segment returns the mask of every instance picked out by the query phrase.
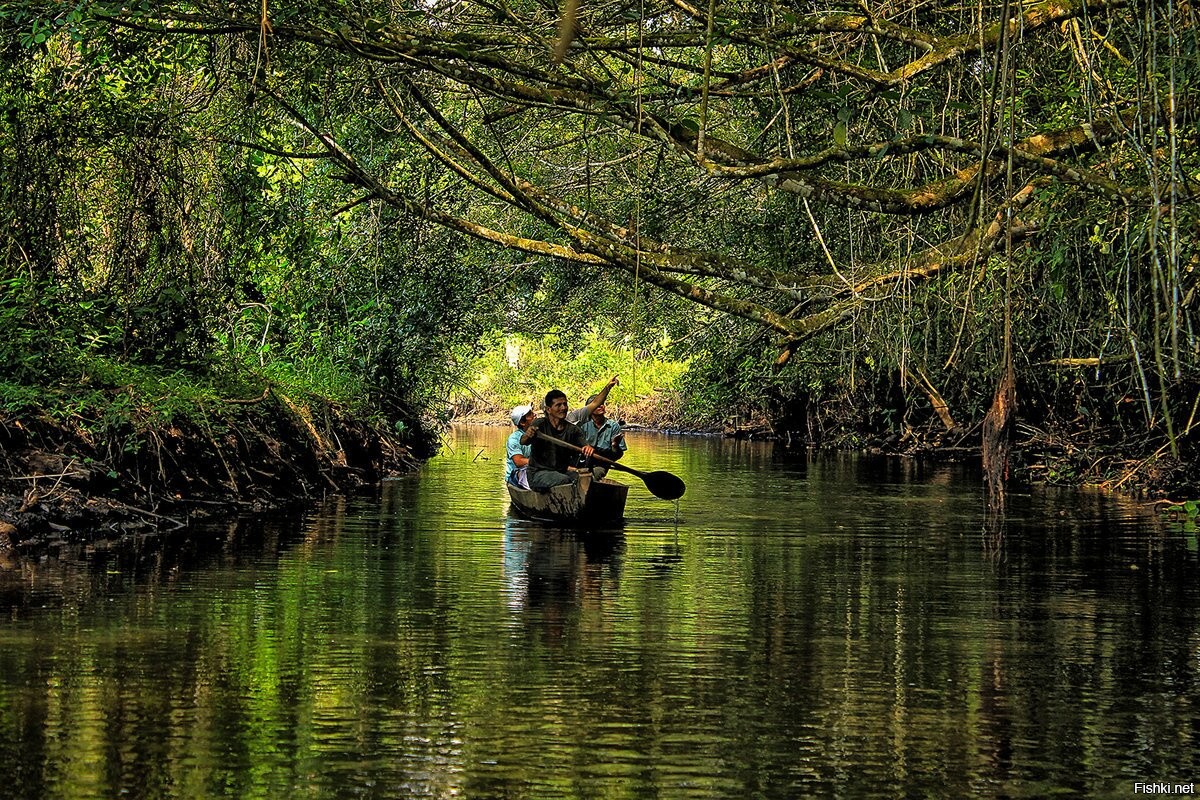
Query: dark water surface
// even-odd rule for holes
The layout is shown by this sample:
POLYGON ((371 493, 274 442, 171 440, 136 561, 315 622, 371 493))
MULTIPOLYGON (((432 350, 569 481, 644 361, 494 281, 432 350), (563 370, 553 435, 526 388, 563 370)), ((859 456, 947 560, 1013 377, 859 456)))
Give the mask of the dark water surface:
POLYGON ((591 537, 507 519, 501 478, 506 428, 462 427, 421 475, 387 483, 380 497, 337 501, 304 518, 209 525, 189 543, 72 553, 34 563, 0 563, 0 798, 451 798, 1133 797, 1134 781, 1200 782, 1200 589, 1195 534, 1161 526, 1145 508, 1095 493, 1043 490, 1015 495, 1003 530, 986 532, 978 480, 956 469, 791 452, 766 444, 630 435, 630 465, 676 472, 689 486, 679 506, 652 498, 633 476, 624 531, 591 537))

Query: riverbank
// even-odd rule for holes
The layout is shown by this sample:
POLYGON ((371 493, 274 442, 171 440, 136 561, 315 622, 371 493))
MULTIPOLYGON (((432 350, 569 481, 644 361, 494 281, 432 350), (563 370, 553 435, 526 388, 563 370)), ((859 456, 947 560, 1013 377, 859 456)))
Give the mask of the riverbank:
POLYGON ((0 550, 30 551, 55 541, 77 542, 128 535, 150 529, 171 530, 212 514, 281 508, 375 485, 384 477, 414 470, 429 453, 379 422, 358 417, 321 398, 294 398, 269 386, 258 398, 194 404, 183 413, 163 414, 136 403, 93 405, 68 414, 29 409, 0 411, 0 550))
MULTIPOLYGON (((1179 451, 1173 453, 1169 444, 1148 436, 1136 440, 1093 430, 1082 433, 1018 421, 1011 439, 1009 478, 1013 485, 1045 484, 1067 486, 1091 486, 1150 499, 1182 501, 1200 498, 1200 466, 1194 443, 1184 437, 1177 441, 1179 451)), ((842 422, 828 427, 818 424, 811 415, 773 417, 760 413, 742 415, 705 425, 688 424, 654 406, 648 419, 633 408, 621 419, 625 428, 674 435, 703 436, 779 442, 792 446, 824 450, 855 451, 878 455, 935 461, 978 463, 981 457, 980 423, 947 427, 935 419, 924 425, 905 425, 898 431, 851 427, 842 422)), ((503 411, 478 409, 455 417, 456 422, 469 424, 510 425, 503 411)))
MULTIPOLYGON (((298 399, 273 386, 251 399, 202 400, 169 413, 143 405, 127 388, 106 390, 107 403, 92 403, 67 413, 64 406, 0 410, 0 551, 32 552, 53 542, 82 542, 182 528, 192 521, 212 515, 283 508, 377 485, 382 478, 415 470, 433 452, 429 445, 413 444, 381 422, 357 415, 317 396, 298 399)), ((1014 484, 1092 485, 1147 497, 1185 500, 1200 497, 1199 471, 1189 461, 1152 442, 1120 441, 1105 445, 1018 424, 1011 454, 1011 479, 1014 484)), ((978 425, 945 430, 934 425, 881 435, 852 430, 796 430, 766 418, 734 419, 699 429, 657 416, 651 424, 629 418, 627 427, 675 435, 695 435, 780 441, 795 446, 941 461, 976 461, 980 452, 978 425)), ((510 424, 499 411, 457 416, 455 422, 506 426, 510 424)))

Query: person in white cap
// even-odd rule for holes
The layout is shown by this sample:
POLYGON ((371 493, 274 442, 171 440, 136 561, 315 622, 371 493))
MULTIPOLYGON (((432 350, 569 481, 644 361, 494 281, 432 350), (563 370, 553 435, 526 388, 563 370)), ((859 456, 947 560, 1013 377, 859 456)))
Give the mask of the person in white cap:
POLYGON ((513 408, 510 415, 513 423, 516 428, 509 437, 507 441, 506 468, 505 481, 523 489, 529 489, 527 474, 527 469, 531 452, 531 445, 521 443, 521 438, 534 418, 532 407, 528 405, 520 405, 513 408))

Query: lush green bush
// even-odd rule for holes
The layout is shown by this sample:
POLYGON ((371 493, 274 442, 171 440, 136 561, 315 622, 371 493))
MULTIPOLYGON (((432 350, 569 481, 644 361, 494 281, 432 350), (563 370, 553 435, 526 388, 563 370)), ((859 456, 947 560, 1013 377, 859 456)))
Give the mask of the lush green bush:
POLYGON ((601 322, 584 331, 575 342, 564 343, 563 339, 552 334, 538 338, 517 334, 508 335, 494 334, 488 339, 486 348, 470 367, 471 382, 456 391, 454 398, 458 408, 469 413, 499 414, 518 404, 532 404, 540 410, 545 393, 554 388, 564 390, 573 408, 581 405, 613 376, 618 376, 620 383, 609 395, 610 412, 633 422, 651 422, 661 404, 674 402, 680 381, 687 368, 686 362, 669 360, 661 346, 654 352, 630 349, 613 344, 619 337, 601 322))

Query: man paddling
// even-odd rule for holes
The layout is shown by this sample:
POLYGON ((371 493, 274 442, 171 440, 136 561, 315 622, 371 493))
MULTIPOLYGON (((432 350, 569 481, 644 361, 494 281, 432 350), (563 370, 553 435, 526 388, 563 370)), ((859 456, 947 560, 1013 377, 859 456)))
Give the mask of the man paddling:
MULTIPOLYGON (((567 396, 559 390, 552 390, 545 398, 546 415, 529 426, 520 439, 521 444, 531 444, 529 479, 531 488, 545 490, 554 486, 573 482, 578 471, 573 463, 577 452, 586 460, 596 453, 596 448, 588 443, 581 429, 567 419, 567 396), (564 448, 537 435, 540 431, 570 446, 564 448)), ((661 499, 675 500, 683 496, 686 490, 684 482, 678 477, 666 471, 644 472, 620 465, 613 465, 624 471, 641 477, 650 492, 661 499)), ((595 411, 602 405, 610 389, 619 382, 615 376, 590 405, 589 414, 595 411)))
POLYGON ((577 423, 585 420, 599 407, 604 404, 612 388, 619 384, 618 376, 613 376, 601 390, 590 398, 583 408, 568 413, 567 396, 560 390, 551 390, 545 397, 545 416, 531 424, 519 441, 532 446, 527 473, 530 488, 544 490, 554 486, 575 481, 576 466, 575 452, 535 437, 539 428, 549 435, 583 449, 585 460, 593 454, 595 448, 585 439, 577 423), (546 473, 537 478, 539 472, 546 473))
POLYGON ((530 488, 543 491, 555 486, 573 482, 577 471, 574 465, 577 452, 537 437, 539 430, 557 439, 580 448, 585 457, 590 457, 595 450, 587 442, 579 427, 567 420, 568 404, 565 393, 556 389, 550 391, 545 398, 545 415, 531 424, 520 439, 521 444, 531 445, 527 474, 530 488))

